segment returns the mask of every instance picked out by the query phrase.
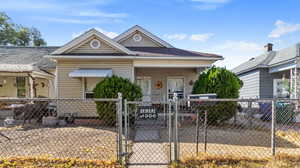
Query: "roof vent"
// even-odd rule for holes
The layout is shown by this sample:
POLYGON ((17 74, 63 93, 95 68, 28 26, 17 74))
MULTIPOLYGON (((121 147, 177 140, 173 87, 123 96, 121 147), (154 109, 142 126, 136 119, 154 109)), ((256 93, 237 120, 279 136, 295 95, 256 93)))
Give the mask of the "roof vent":
POLYGON ((251 61, 255 60, 255 58, 251 58, 251 59, 248 60, 251 61))

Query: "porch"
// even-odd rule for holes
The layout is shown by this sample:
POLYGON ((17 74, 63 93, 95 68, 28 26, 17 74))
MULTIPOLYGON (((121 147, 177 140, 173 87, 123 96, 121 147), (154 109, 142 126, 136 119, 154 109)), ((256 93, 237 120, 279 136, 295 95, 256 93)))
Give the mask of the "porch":
POLYGON ((284 98, 299 99, 300 97, 300 83, 299 81, 300 77, 300 73, 299 75, 300 70, 296 64, 294 65, 290 65, 285 68, 272 67, 269 71, 270 74, 272 79, 273 79, 273 97, 276 98, 284 98))
POLYGON ((30 72, 32 73, 12 72, 1 72, 0 75, 0 97, 5 98, 24 98, 45 97, 54 97, 54 77, 49 74, 40 73, 36 73, 30 72))
POLYGON ((183 98, 187 97, 187 95, 191 94, 194 82, 197 80, 199 73, 205 69, 204 67, 200 68, 190 67, 171 68, 165 67, 158 68, 150 67, 134 67, 134 78, 136 83, 142 88, 143 96, 143 101, 165 101, 172 98, 175 92, 179 98, 183 98))

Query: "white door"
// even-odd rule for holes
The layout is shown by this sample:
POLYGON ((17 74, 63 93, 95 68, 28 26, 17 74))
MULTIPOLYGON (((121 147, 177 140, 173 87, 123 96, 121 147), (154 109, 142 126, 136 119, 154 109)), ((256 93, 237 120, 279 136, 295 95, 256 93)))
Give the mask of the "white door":
POLYGON ((137 85, 141 87, 143 95, 143 101, 150 102, 151 100, 151 77, 137 77, 136 81, 137 85))
POLYGON ((173 98, 174 93, 177 93, 177 97, 179 98, 183 98, 184 96, 184 78, 182 77, 168 77, 167 82, 167 90, 168 98, 171 99, 173 98))

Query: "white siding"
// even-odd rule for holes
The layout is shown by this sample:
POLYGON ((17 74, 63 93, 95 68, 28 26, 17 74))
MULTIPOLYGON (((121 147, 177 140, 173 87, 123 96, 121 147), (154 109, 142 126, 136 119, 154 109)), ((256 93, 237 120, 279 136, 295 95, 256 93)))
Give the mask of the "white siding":
POLYGON ((260 96, 260 72, 259 70, 255 70, 239 76, 239 77, 243 82, 243 86, 240 90, 240 98, 259 98, 260 96))

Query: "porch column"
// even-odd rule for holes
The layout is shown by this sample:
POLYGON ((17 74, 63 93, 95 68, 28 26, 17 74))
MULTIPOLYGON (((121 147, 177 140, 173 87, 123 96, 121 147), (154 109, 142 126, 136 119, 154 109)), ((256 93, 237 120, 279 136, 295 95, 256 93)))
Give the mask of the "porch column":
POLYGON ((30 98, 34 98, 34 82, 32 78, 30 77, 28 77, 29 83, 28 81, 29 85, 29 96, 30 98))
POLYGON ((55 93, 55 84, 53 83, 55 83, 53 79, 48 79, 49 89, 48 87, 49 95, 48 93, 49 98, 54 98, 56 94, 55 93))

